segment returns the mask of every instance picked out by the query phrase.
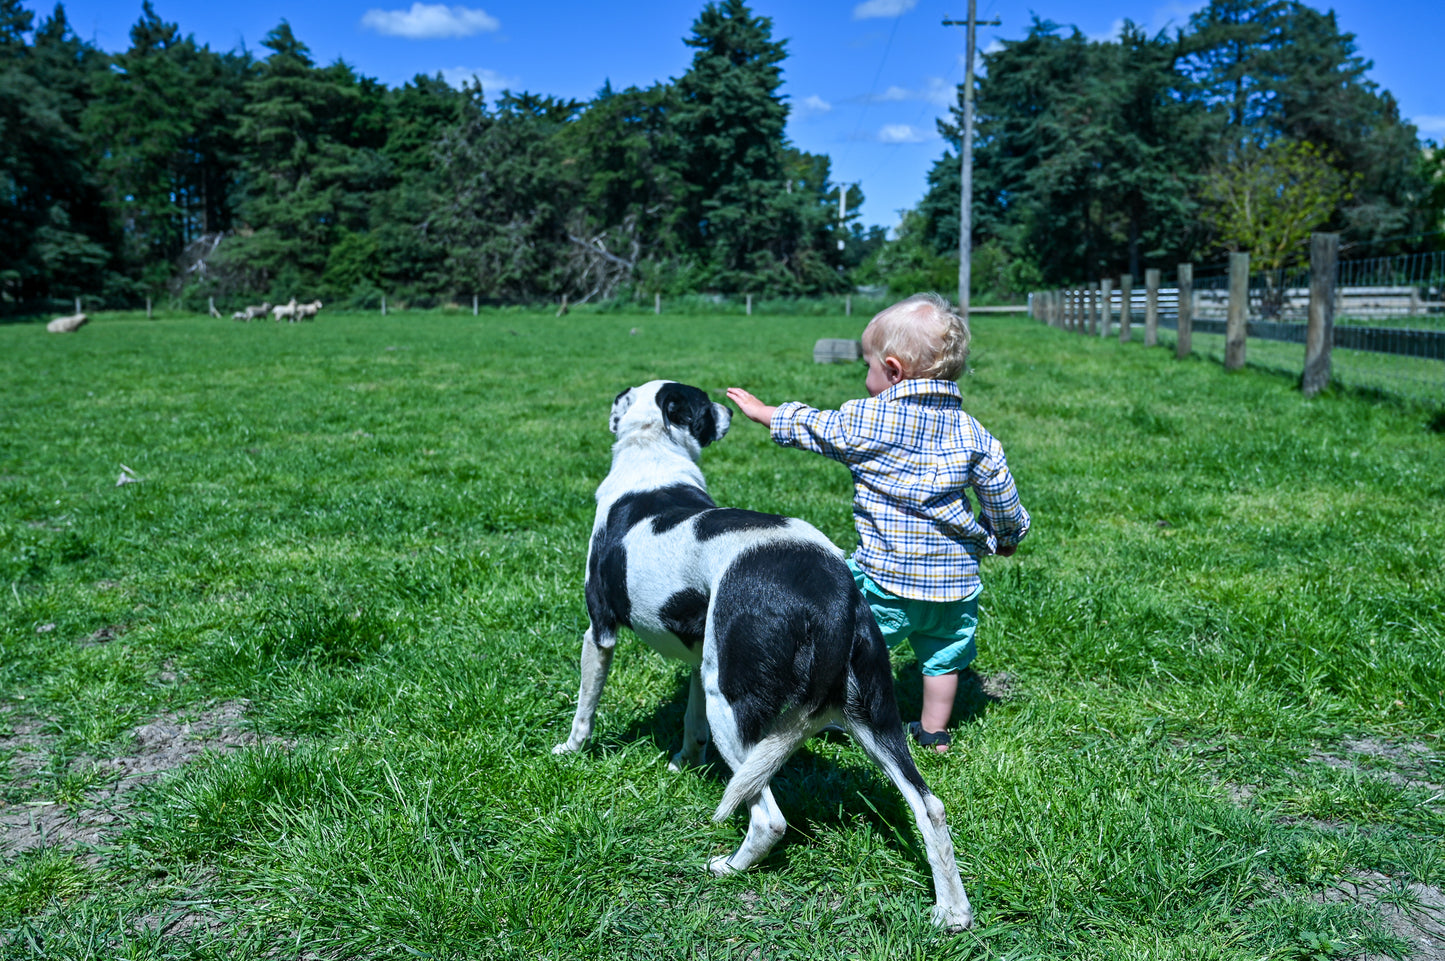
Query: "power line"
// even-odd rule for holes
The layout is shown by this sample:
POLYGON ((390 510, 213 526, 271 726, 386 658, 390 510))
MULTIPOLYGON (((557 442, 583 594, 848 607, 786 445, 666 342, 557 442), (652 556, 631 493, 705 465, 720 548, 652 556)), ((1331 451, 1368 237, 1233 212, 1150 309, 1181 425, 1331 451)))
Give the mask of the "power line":
POLYGON ((872 101, 875 94, 877 85, 886 62, 902 15, 894 18, 893 25, 887 42, 868 93, 865 99, 854 130, 847 143, 843 154, 839 159, 840 164, 846 158, 852 143, 856 141, 869 105, 872 101))

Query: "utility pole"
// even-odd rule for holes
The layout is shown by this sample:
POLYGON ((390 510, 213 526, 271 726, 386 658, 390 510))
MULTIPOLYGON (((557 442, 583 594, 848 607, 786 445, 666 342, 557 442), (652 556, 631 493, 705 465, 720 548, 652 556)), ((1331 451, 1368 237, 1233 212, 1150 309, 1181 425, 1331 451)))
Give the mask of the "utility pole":
MULTIPOLYGON (((845 223, 847 214, 847 203, 846 196, 849 188, 858 184, 859 182, 840 183, 839 184, 839 224, 840 230, 844 230, 846 227, 845 223)), ((841 251, 845 249, 845 242, 841 237, 838 241, 838 250, 841 251)))
MULTIPOLYGON (((966 319, 970 304, 971 262, 972 135, 973 129, 974 79, 973 65, 976 42, 976 27, 980 24, 976 17, 976 0, 969 0, 967 21, 945 19, 941 22, 946 26, 966 25, 966 68, 964 82, 964 105, 961 138, 961 176, 959 266, 959 307, 966 319)), ((982 25, 1001 26, 1001 20, 984 21, 982 25)))

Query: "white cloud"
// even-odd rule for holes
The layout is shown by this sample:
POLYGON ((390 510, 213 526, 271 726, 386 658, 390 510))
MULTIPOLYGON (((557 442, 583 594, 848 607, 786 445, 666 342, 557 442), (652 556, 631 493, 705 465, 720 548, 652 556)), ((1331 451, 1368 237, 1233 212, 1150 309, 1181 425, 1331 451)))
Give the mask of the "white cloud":
POLYGON ((793 118, 800 119, 830 112, 833 105, 816 95, 810 95, 799 102, 793 107, 792 114, 793 118))
POLYGON ((1409 119, 1423 135, 1445 136, 1445 115, 1421 115, 1409 119))
POLYGON ((1109 43, 1115 41, 1120 37, 1125 21, 1121 18, 1117 18, 1112 23, 1106 32, 1101 34, 1087 34, 1089 40, 1100 43, 1109 43))
POLYGON ((491 69, 481 68, 454 67, 440 69, 443 79, 453 88, 459 90, 467 83, 475 79, 481 81, 484 91, 490 98, 504 89, 518 89, 521 84, 521 78, 503 75, 491 69))
POLYGON ((362 26, 384 35, 415 39, 456 38, 497 31, 501 22, 481 9, 414 2, 409 10, 392 10, 370 9, 361 17, 362 26))
POLYGON ((958 102, 958 86, 938 77, 932 77, 928 79, 925 89, 922 92, 922 98, 938 106, 950 106, 958 102))
POLYGON ((1150 29, 1156 33, 1165 30, 1187 26, 1190 16, 1205 5, 1201 0, 1170 0, 1154 11, 1150 19, 1150 29))
POLYGON ((937 138, 937 134, 928 130, 918 128, 908 124, 887 124, 880 129, 877 136, 878 141, 883 143, 904 144, 910 144, 923 143, 937 138))
POLYGON ((925 82, 923 89, 915 90, 894 85, 871 97, 869 102, 895 102, 919 100, 928 102, 938 106, 950 106, 956 102, 956 86, 939 77, 930 77, 925 82))
POLYGON ((867 0, 854 6, 852 17, 857 20, 880 18, 895 18, 912 9, 916 4, 918 0, 867 0))

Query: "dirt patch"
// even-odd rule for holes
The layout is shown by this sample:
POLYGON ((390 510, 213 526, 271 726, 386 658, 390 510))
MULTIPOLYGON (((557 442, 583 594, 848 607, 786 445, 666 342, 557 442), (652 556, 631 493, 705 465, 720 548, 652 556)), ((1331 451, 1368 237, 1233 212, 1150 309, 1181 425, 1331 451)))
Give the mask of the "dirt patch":
MULTIPOLYGON (((1380 916, 1396 936, 1410 945, 1412 961, 1445 961, 1445 893, 1438 887, 1416 883, 1405 883, 1381 874, 1371 872, 1327 890, 1325 896, 1326 901, 1356 903, 1369 907, 1380 916)), ((1391 961, 1384 955, 1366 955, 1361 961, 1391 961)))
POLYGON ((1001 672, 991 675, 980 675, 981 687, 986 696, 998 701, 1007 701, 1013 699, 1017 694, 1014 676, 1006 672, 1001 672))
POLYGON ((1314 752, 1307 761, 1382 779, 1397 787, 1419 789, 1445 798, 1445 765, 1439 752, 1420 742, 1397 743, 1378 738, 1345 738, 1336 750, 1314 752))
MULTIPOLYGON (((70 763, 70 773, 94 778, 98 785, 82 792, 81 800, 69 803, 46 799, 0 806, 0 857, 8 858, 42 846, 95 846, 125 823, 130 793, 205 753, 252 746, 260 742, 256 734, 244 727, 244 715, 249 702, 238 700, 223 703, 195 715, 165 715, 133 730, 129 753, 109 759, 79 758, 70 763)), ((48 765, 57 737, 43 733, 43 723, 32 719, 12 719, 10 735, 0 736, 0 756, 9 755, 11 789, 34 791, 38 785, 38 772, 48 765)))

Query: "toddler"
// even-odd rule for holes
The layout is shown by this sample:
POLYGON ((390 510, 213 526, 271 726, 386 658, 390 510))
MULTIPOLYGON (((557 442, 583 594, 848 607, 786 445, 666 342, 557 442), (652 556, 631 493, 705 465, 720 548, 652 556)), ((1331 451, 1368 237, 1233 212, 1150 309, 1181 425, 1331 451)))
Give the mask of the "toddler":
POLYGON ((749 419, 768 426, 777 444, 817 452, 848 465, 855 483, 854 518, 861 543, 847 562, 890 648, 908 639, 923 671, 922 718, 908 726, 917 743, 944 753, 950 745, 949 726, 960 673, 974 659, 980 580, 979 558, 986 554, 1011 555, 1029 529, 1030 517, 1022 506, 1000 443, 963 409, 956 380, 964 369, 970 337, 967 322, 938 294, 918 294, 883 310, 870 321, 862 335, 869 399, 848 401, 835 411, 818 410, 794 401, 771 407, 741 388, 730 388, 727 395, 749 419), (976 515, 965 492, 971 489, 979 503, 976 515))

